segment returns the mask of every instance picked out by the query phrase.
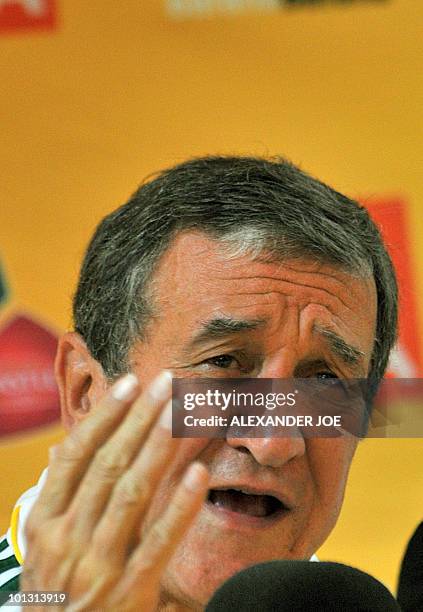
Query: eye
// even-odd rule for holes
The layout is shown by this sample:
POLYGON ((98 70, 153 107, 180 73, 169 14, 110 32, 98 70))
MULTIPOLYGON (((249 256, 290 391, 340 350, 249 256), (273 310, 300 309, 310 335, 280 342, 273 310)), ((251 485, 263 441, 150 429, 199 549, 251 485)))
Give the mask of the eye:
POLYGON ((329 371, 322 371, 316 373, 315 377, 321 380, 337 379, 338 377, 333 372, 329 371))
POLYGON ((237 365, 237 362, 235 358, 229 355, 223 354, 224 355, 219 355, 208 359, 204 362, 215 366, 222 369, 228 369, 235 364, 237 365))

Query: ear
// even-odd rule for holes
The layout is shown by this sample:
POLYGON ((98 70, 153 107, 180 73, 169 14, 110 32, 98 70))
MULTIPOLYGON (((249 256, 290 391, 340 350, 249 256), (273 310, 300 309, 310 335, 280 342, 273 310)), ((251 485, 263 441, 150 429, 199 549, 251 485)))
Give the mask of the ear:
POLYGON ((86 417, 92 407, 97 404, 108 388, 108 384, 101 365, 91 355, 82 337, 77 332, 68 332, 60 338, 55 363, 55 373, 60 395, 62 422, 67 430, 86 417))

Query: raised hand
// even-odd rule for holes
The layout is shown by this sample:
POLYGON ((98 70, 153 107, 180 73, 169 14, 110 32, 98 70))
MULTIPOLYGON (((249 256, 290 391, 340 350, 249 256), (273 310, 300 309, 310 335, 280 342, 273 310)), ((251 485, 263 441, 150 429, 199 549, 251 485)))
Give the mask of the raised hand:
POLYGON ((209 474, 201 463, 191 464, 179 484, 169 505, 154 523, 143 530, 143 523, 163 474, 177 451, 180 440, 171 437, 171 375, 164 371, 141 395, 136 376, 129 374, 118 380, 105 397, 54 451, 51 458, 47 481, 28 519, 26 527, 27 551, 21 578, 21 591, 64 591, 69 594, 68 611, 86 610, 151 612, 157 609, 161 575, 185 532, 199 511, 208 489, 209 474))

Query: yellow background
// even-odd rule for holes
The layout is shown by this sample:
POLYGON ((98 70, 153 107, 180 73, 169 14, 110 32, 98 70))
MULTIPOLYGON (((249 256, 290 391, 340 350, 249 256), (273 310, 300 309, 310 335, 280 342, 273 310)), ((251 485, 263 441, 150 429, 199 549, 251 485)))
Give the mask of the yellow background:
MULTIPOLYGON (((168 18, 160 0, 60 0, 58 30, 45 33, 21 33, 0 37, 0 255, 12 291, 11 300, 0 316, 22 307, 61 331, 70 325, 70 301, 83 249, 99 218, 124 201, 146 174, 191 156, 208 153, 283 154, 340 190, 355 196, 401 196, 407 200, 413 265, 420 311, 420 336, 423 331, 423 266, 419 265, 423 252, 422 108, 423 4, 420 0, 400 0, 344 3, 324 2, 320 6, 260 14, 254 11, 244 14, 177 21, 168 18)), ((400 558, 410 533, 423 517, 423 440, 377 440, 363 441, 353 464, 345 505, 337 528, 319 553, 321 558, 342 561, 369 571, 394 590, 400 558)), ((58 428, 10 439, 1 445, 1 528, 6 528, 15 497, 34 482, 46 461, 46 448, 60 436, 58 428)))

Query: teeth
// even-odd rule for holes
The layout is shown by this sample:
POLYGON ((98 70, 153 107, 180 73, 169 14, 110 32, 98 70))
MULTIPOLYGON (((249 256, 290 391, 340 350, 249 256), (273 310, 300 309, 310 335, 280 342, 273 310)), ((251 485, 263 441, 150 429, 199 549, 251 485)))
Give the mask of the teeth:
POLYGON ((232 490, 243 493, 244 495, 255 496, 264 496, 269 494, 263 493, 253 493, 249 491, 241 489, 239 489, 231 487, 231 491, 232 490))
POLYGON ((230 488, 232 489, 211 489, 209 493, 209 501, 217 507, 227 508, 235 512, 260 517, 268 516, 281 509, 283 504, 273 496, 262 494, 252 494, 240 489, 230 488))

